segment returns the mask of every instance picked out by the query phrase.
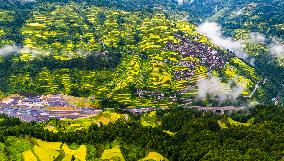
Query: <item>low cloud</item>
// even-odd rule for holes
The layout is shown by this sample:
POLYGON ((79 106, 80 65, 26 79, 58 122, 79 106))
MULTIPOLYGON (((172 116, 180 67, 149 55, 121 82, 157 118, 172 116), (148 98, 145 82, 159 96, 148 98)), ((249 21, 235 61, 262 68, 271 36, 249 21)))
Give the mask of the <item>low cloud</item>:
POLYGON ((234 52, 238 57, 246 59, 248 56, 243 50, 243 45, 241 41, 236 41, 231 38, 225 37, 223 35, 221 26, 214 22, 206 22, 198 26, 197 31, 202 34, 206 36, 216 45, 222 48, 228 49, 234 52))
POLYGON ((251 39, 254 43, 265 44, 266 38, 265 39, 265 35, 262 34, 257 32, 253 32, 251 33, 250 34, 250 41, 251 39))
POLYGON ((50 54, 50 52, 42 50, 43 49, 33 49, 26 47, 21 47, 14 45, 7 45, 1 48, 0 49, 0 56, 6 56, 18 53, 30 53, 33 58, 35 58, 39 56, 46 56, 50 54))
POLYGON ((20 53, 30 53, 32 58, 36 58, 42 56, 46 56, 50 54, 50 52, 40 49, 33 49, 28 47, 24 47, 20 49, 20 53))
POLYGON ((269 50, 271 54, 272 55, 279 58, 284 58, 284 45, 279 42, 280 41, 275 40, 274 41, 270 46, 269 50))
POLYGON ((233 82, 226 83, 222 83, 220 79, 221 78, 214 77, 210 77, 212 78, 202 78, 197 81, 198 92, 198 96, 200 99, 204 99, 208 96, 212 98, 218 98, 218 100, 224 102, 222 101, 231 100, 236 100, 241 94, 243 90, 243 88, 238 86, 230 87, 233 82))
POLYGON ((193 0, 175 0, 177 1, 179 5, 181 5, 185 3, 191 4, 195 1, 193 0))
POLYGON ((3 56, 7 56, 14 53, 18 52, 20 49, 20 48, 15 45, 7 45, 1 48, 0 49, 0 55, 3 56))
POLYGON ((250 65, 255 66, 256 59, 254 58, 250 58, 249 63, 250 65))
POLYGON ((237 16, 238 16, 242 14, 243 14, 243 10, 241 9, 233 13, 237 16))
POLYGON ((18 0, 25 3, 32 2, 36 2, 36 0, 18 0))
POLYGON ((184 3, 184 0, 177 0, 178 4, 181 5, 184 3))

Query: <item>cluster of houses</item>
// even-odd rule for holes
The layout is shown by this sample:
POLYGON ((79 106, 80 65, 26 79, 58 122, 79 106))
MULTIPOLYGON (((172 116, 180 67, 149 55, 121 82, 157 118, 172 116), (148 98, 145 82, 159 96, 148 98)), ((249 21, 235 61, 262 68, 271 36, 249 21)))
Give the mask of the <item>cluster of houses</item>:
POLYGON ((129 108, 131 109, 126 109, 126 111, 128 111, 134 114, 141 114, 146 112, 150 112, 156 110, 155 108, 138 108, 140 109, 134 108, 133 109, 129 108))
POLYGON ((228 106, 226 106, 218 107, 220 106, 212 107, 196 106, 193 106, 189 108, 192 108, 197 109, 204 112, 212 112, 217 115, 220 115, 235 111, 241 110, 245 108, 245 107, 228 106))
POLYGON ((177 100, 177 96, 174 94, 173 94, 170 96, 166 96, 166 94, 162 92, 152 91, 145 90, 141 89, 137 89, 136 94, 137 96, 141 98, 145 98, 149 97, 154 98, 154 101, 152 102, 156 102, 167 99, 171 101, 172 102, 176 102, 177 100))
MULTIPOLYGON (((67 119, 65 118, 74 119, 88 117, 96 115, 104 110, 100 109, 92 108, 76 108, 78 107, 69 108, 71 107, 68 103, 63 97, 62 95, 49 95, 47 96, 32 96, 28 97, 18 96, 12 96, 1 101, 0 104, 0 113, 4 114, 21 119, 23 121, 27 122, 36 121, 40 122, 42 121, 46 121, 52 118, 61 119, 67 119), (57 108, 50 108, 55 107, 57 108)), ((138 109, 134 108, 125 110, 135 114, 139 114, 155 110, 154 108, 144 108, 138 109)))
POLYGON ((62 95, 50 95, 46 96, 32 96, 28 97, 18 96, 12 96, 1 101, 0 104, 0 114, 2 113, 10 116, 15 117, 27 122, 36 121, 46 121, 51 118, 62 119, 68 118, 73 119, 92 116, 97 114, 102 111, 101 109, 83 108, 77 108, 69 105, 67 101, 63 97, 62 95), (50 108, 54 106, 56 108, 50 108))
POLYGON ((222 68, 225 64, 226 54, 219 54, 218 52, 207 45, 200 42, 194 41, 190 39, 192 38, 180 38, 179 34, 174 36, 181 39, 181 42, 177 44, 170 42, 167 43, 165 49, 172 50, 179 52, 182 56, 184 60, 178 61, 175 65, 178 67, 184 67, 184 69, 174 71, 175 76, 177 80, 186 80, 193 76, 197 74, 199 74, 195 72, 197 66, 203 66, 211 70, 218 68, 222 68))
POLYGON ((20 119, 23 121, 28 122, 35 121, 39 122, 46 121, 53 118, 60 119, 66 119, 66 118, 70 119, 74 119, 87 117, 96 115, 97 114, 103 110, 98 109, 84 108, 83 108, 71 110, 49 110, 45 109, 25 108, 11 108, 4 107, 0 108, 0 113, 2 113, 12 117, 15 117, 20 119))
MULTIPOLYGON (((88 117, 96 115, 104 110, 103 109, 89 108, 67 108, 67 110, 62 107, 69 107, 70 105, 65 101, 61 95, 56 95, 52 96, 45 97, 47 96, 37 97, 23 97, 17 96, 1 101, 0 106, 1 106, 0 110, 0 114, 2 113, 10 116, 19 118, 23 121, 29 122, 33 121, 37 121, 39 122, 48 120, 52 118, 61 119, 67 119, 65 118, 74 119, 88 117), (49 109, 46 107, 59 107, 54 110, 49 109), (60 106, 63 109, 60 110, 60 106)), ((186 107, 193 108, 206 112, 211 111, 218 115, 233 111, 240 110, 244 107, 227 106, 221 107, 206 107, 196 106, 192 107, 188 106, 186 107)), ((124 110, 135 114, 140 114, 156 110, 158 108, 146 107, 144 108, 130 108, 124 110)))
POLYGON ((5 107, 11 107, 28 108, 41 108, 53 106, 53 107, 56 106, 60 107, 65 106, 69 106, 68 102, 60 95, 52 95, 48 96, 32 96, 28 97, 18 96, 10 97, 5 99, 0 102, 0 106, 5 107))

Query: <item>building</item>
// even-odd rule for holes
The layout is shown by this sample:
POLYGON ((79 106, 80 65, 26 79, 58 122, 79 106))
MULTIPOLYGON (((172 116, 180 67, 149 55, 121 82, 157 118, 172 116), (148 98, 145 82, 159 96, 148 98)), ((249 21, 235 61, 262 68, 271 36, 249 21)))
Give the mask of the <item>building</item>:
POLYGON ((17 102, 16 106, 25 107, 42 107, 49 106, 48 102, 39 98, 25 98, 23 99, 18 101, 18 104, 17 102))
POLYGON ((220 107, 222 106, 218 107, 220 106, 214 107, 208 107, 198 106, 194 106, 190 108, 195 108, 199 110, 204 112, 208 112, 210 111, 214 113, 215 114, 219 115, 227 113, 234 111, 242 110, 244 107, 228 106, 224 106, 220 107))

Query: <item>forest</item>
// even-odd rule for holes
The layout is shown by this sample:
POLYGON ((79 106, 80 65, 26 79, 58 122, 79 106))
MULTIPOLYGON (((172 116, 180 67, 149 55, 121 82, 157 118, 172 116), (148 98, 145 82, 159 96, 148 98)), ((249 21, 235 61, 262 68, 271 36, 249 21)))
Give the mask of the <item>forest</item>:
MULTIPOLYGON (((160 110, 140 115, 128 113, 119 109, 112 111, 107 111, 96 117, 101 120, 101 125, 88 123, 88 127, 80 128, 77 121, 68 120, 61 121, 57 120, 52 120, 40 123, 32 122, 28 123, 2 115, 0 125, 1 130, 0 133, 1 147, 0 156, 1 160, 20 160, 27 153, 32 152, 28 155, 37 155, 49 145, 54 145, 53 154, 51 149, 49 154, 56 156, 55 160, 59 160, 67 156, 73 158, 78 157, 74 151, 81 151, 86 160, 103 160, 108 150, 114 151, 110 157, 119 158, 118 160, 136 160, 140 158, 147 158, 147 153, 154 161, 156 156, 163 160, 279 160, 283 159, 284 153, 284 131, 283 116, 284 108, 281 106, 257 106, 257 107, 219 116, 212 113, 203 113, 196 110, 177 107, 167 110, 160 110), (105 124, 103 117, 110 117, 111 114, 118 118, 111 121, 105 124), (67 152, 66 148, 70 150, 69 148, 73 149, 74 154, 67 152), (56 144, 63 144, 63 146, 56 148, 56 144), (118 116, 127 114, 128 118, 118 116), (77 124, 76 130, 72 124, 77 124)), ((81 126, 85 126, 87 120, 81 121, 81 126)))

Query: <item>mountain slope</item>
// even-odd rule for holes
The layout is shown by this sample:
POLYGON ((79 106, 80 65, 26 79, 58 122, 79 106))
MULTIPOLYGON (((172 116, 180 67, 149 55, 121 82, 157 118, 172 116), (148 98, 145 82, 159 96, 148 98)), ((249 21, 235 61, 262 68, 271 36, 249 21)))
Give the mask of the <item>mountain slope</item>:
MULTIPOLYGON (((244 51, 256 61, 254 63, 258 73, 262 75, 267 80, 264 86, 265 95, 266 102, 270 102, 271 99, 278 98, 278 101, 283 101, 283 67, 284 43, 283 39, 284 31, 283 25, 284 21, 283 6, 284 6, 283 1, 278 0, 268 1, 262 0, 236 1, 219 1, 224 5, 216 5, 217 9, 213 12, 214 4, 203 2, 204 7, 199 7, 201 12, 210 8, 212 12, 208 15, 202 14, 202 21, 214 21, 221 25, 224 32, 235 39, 243 42, 244 51)), ((196 6, 198 4, 193 3, 192 7, 196 6)), ((197 0, 196 3, 200 2, 197 0)))
POLYGON ((22 47, 8 46, 15 54, 9 54, 1 57, 1 80, 0 87, 3 94, 16 93, 35 93, 39 94, 60 93, 87 97, 92 96, 93 102, 112 108, 116 102, 119 106, 130 106, 143 107, 147 106, 166 107, 175 103, 189 103, 197 101, 199 97, 206 99, 201 93, 212 95, 212 100, 231 100, 241 96, 249 96, 260 79, 253 67, 247 64, 230 52, 221 49, 213 44, 204 36, 197 33, 195 26, 184 21, 177 20, 172 17, 167 17, 162 11, 148 12, 129 12, 75 3, 62 4, 52 3, 44 3, 34 8, 28 18, 19 30, 22 47), (209 82, 209 89, 203 91, 201 81, 209 82), (214 93, 214 88, 218 88, 218 94, 214 93))

